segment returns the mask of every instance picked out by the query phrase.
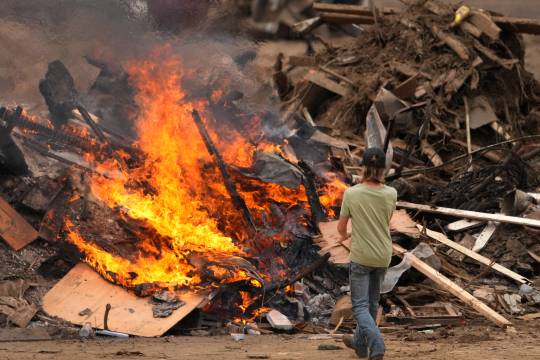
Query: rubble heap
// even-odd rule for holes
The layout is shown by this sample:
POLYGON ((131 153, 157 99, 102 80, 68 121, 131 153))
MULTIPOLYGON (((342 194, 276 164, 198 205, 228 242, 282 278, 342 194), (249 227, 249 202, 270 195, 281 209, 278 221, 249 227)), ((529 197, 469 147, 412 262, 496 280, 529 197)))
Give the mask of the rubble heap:
POLYGON ((159 336, 180 321, 183 333, 209 334, 226 323, 233 338, 273 330, 323 333, 333 326, 330 337, 353 328, 347 273, 349 244, 339 242, 335 221, 342 191, 361 177, 360 156, 365 146, 378 146, 387 150, 388 184, 399 190, 400 203, 392 221, 395 257, 384 283, 384 294, 378 322, 383 326, 403 325, 415 330, 430 330, 477 318, 479 313, 499 327, 511 326, 510 316, 538 317, 540 244, 535 235, 540 227, 539 186, 535 163, 538 159, 538 84, 523 66, 524 49, 517 31, 537 31, 534 23, 519 22, 467 7, 458 9, 437 1, 411 2, 405 11, 316 3, 312 9, 320 13, 303 31, 323 24, 370 24, 346 44, 335 47, 320 39, 325 49, 311 56, 289 58, 286 71, 282 55, 277 60, 273 79, 285 110, 283 118, 268 113, 247 115, 237 105, 244 95, 235 89, 204 89, 200 103, 179 93, 177 78, 167 77, 179 70, 179 63, 166 60, 138 74, 91 58, 87 59, 102 70, 90 92, 97 116, 87 111, 64 64, 53 62, 40 86, 53 120, 47 123, 18 108, 1 108, 3 165, 9 172, 0 183, 6 201, 0 201, 4 221, 1 249, 3 275, 0 284, 0 319, 23 327, 37 318, 41 324, 67 325, 58 318, 83 327, 80 333, 89 336, 92 326, 103 329, 102 334, 124 336, 113 330, 144 336, 159 336), (146 217, 149 210, 166 210, 172 208, 172 231, 155 225, 163 216, 146 217), (133 81, 146 73, 141 93, 132 88, 133 81), (193 230, 190 247, 177 225, 193 230), (157 119, 152 123, 133 123, 139 110, 142 120, 157 119), (206 228, 217 242, 203 241, 206 228), (172 195, 157 206, 160 192, 172 195), (185 198, 173 191, 184 188, 185 198))

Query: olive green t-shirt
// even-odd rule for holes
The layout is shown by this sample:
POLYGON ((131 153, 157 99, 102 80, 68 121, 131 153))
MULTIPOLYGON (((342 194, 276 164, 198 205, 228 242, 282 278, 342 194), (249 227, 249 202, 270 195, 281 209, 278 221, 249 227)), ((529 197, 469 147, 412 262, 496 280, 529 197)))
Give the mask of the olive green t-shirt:
POLYGON ((388 267, 392 256, 392 246, 389 225, 392 214, 396 207, 397 193, 395 189, 386 185, 379 188, 373 188, 360 184, 347 188, 344 194, 340 217, 350 217, 352 222, 352 243, 351 247, 350 260, 361 265, 375 267, 388 267))

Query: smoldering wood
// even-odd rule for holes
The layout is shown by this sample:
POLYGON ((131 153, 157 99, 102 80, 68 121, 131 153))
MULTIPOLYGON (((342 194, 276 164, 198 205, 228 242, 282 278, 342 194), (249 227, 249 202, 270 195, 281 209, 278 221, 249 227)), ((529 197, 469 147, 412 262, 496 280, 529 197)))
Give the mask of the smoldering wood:
POLYGON ((75 87, 74 81, 71 75, 65 66, 61 61, 57 60, 49 63, 47 72, 44 79, 39 82, 39 90, 45 99, 55 127, 58 128, 66 124, 71 116, 71 113, 76 106, 79 95, 75 87))
POLYGON ((65 143, 79 148, 83 150, 93 152, 98 150, 89 140, 79 137, 67 134, 59 130, 50 128, 32 121, 23 113, 22 107, 18 107, 14 110, 6 109, 6 121, 10 123, 12 126, 37 132, 41 136, 52 142, 65 143))
POLYGON ((78 104, 77 109, 81 114, 86 123, 90 126, 100 141, 104 144, 116 161, 122 170, 127 170, 128 168, 125 162, 118 154, 113 147, 107 136, 103 132, 101 129, 92 118, 86 109, 80 104, 78 104))
POLYGON ((253 218, 244 200, 238 192, 237 188, 228 171, 226 163, 212 141, 197 110, 193 110, 192 116, 209 153, 210 153, 216 162, 224 181, 224 183, 230 195, 233 202, 242 212, 243 217, 247 225, 252 233, 256 233, 257 229, 253 218))
POLYGON ((105 177, 109 177, 106 174, 100 173, 96 170, 86 166, 80 164, 60 156, 49 151, 48 148, 37 142, 29 138, 22 136, 17 136, 23 140, 24 145, 30 148, 40 154, 63 163, 67 164, 67 165, 76 167, 82 170, 89 171, 99 174, 105 177))
POLYGON ((9 172, 13 173, 15 175, 23 176, 28 174, 29 172, 28 164, 26 162, 25 156, 17 144, 13 139, 12 135, 14 134, 12 131, 14 127, 13 119, 19 119, 22 113, 22 107, 17 107, 14 111, 10 111, 5 108, 0 108, 0 122, 2 123, 0 126, 0 160, 3 166, 7 168, 9 172))
POLYGON ((323 207, 320 201, 317 191, 316 185, 314 180, 316 175, 306 162, 302 161, 298 162, 298 167, 303 170, 303 182, 306 193, 308 200, 312 213, 312 218, 315 224, 326 220, 326 215, 323 207))

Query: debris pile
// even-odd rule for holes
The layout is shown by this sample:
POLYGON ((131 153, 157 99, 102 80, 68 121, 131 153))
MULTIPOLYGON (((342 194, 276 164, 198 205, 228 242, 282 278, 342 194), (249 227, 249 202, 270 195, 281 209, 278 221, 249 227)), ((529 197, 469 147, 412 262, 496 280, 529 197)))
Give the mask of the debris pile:
POLYGON ((20 108, 0 108, 3 129, 2 164, 7 173, 0 184, 5 200, 0 200, 2 237, 0 256, 13 259, 3 281, 16 277, 31 279, 37 271, 49 279, 35 286, 50 291, 24 299, 29 283, 0 282, 0 320, 24 327, 32 318, 65 327, 64 321, 81 326, 81 338, 91 336, 93 327, 110 336, 159 336, 170 330, 199 335, 228 331, 235 340, 272 331, 301 331, 332 339, 353 327, 347 267, 350 242, 340 242, 335 223, 343 190, 361 177, 360 156, 365 146, 378 146, 387 151, 388 184, 398 189, 400 201, 391 223, 395 257, 385 281, 378 322, 383 327, 429 331, 483 317, 501 327, 510 327, 512 317, 535 318, 539 304, 540 244, 535 236, 540 226, 538 162, 538 83, 523 67, 523 50, 518 32, 538 29, 533 21, 518 21, 467 7, 455 8, 436 1, 414 2, 403 11, 334 4, 315 4, 307 13, 319 14, 303 32, 322 24, 369 24, 348 43, 305 57, 277 58, 273 80, 285 110, 282 117, 271 113, 250 113, 238 106, 244 94, 232 88, 205 87, 197 70, 184 73, 181 62, 159 55, 125 69, 90 57, 88 61, 102 70, 88 97, 78 93, 68 69, 59 61, 52 62, 40 88, 48 106, 50 121, 20 108), (196 92, 184 85, 190 81, 198 86, 196 92))
MULTIPOLYGON (((430 0, 424 1, 407 1, 407 9, 371 9, 361 6, 316 3, 312 6, 319 13, 310 23, 357 24, 364 27, 361 34, 338 46, 327 43, 322 51, 306 56, 292 56, 286 61, 276 61, 274 83, 286 113, 285 119, 293 128, 322 130, 348 144, 347 148, 332 148, 332 156, 353 183, 361 176, 359 159, 364 146, 377 146, 387 150, 388 184, 398 190, 400 202, 397 207, 410 210, 415 222, 405 214, 396 215, 395 239, 408 247, 426 240, 432 247, 429 266, 423 260, 406 261, 396 267, 411 265, 431 280, 418 283, 407 280, 385 299, 386 318, 420 324, 423 318, 414 305, 430 305, 420 310, 431 312, 427 317, 437 324, 462 318, 471 311, 457 303, 449 306, 448 293, 458 297, 499 325, 507 326, 509 322, 493 311, 484 309, 485 303, 502 314, 513 315, 538 311, 538 303, 523 294, 530 289, 539 270, 538 255, 540 244, 532 233, 539 215, 538 196, 539 83, 524 68, 524 50, 519 33, 540 34, 540 21, 509 18, 464 5, 460 7, 430 0), (434 276, 433 268, 455 280, 434 276), (443 288, 444 292, 434 291, 433 281, 443 288), (403 230, 403 218, 411 224, 403 230)), ((333 224, 320 229, 325 236, 317 242, 322 252, 331 254, 330 262, 347 264, 348 244, 338 245, 333 224)), ((340 310, 331 321, 340 324, 340 310)), ((340 299, 338 309, 347 300, 340 299)), ((394 247, 397 255, 404 250, 394 247)))

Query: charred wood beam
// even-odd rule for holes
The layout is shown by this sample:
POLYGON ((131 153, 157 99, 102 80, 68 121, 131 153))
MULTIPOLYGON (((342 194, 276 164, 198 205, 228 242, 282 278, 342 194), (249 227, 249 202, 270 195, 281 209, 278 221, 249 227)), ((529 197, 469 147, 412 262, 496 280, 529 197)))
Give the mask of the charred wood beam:
POLYGON ((308 200, 312 213, 312 219, 315 225, 319 223, 319 222, 326 221, 327 217, 318 195, 316 185, 314 179, 315 175, 311 168, 303 161, 299 161, 298 166, 304 175, 303 180, 304 186, 308 200))
POLYGON ((85 171, 90 171, 105 177, 109 179, 109 176, 100 172, 95 169, 82 165, 70 160, 55 154, 51 152, 43 145, 33 140, 21 135, 16 133, 12 135, 14 135, 22 140, 24 145, 42 155, 64 163, 68 165, 73 166, 85 171))
POLYGON ((210 137, 199 114, 196 110, 193 109, 192 116, 202 138, 208 151, 214 159, 224 180, 224 183, 234 203, 242 212, 245 222, 253 233, 257 232, 256 226, 252 216, 244 200, 238 192, 237 188, 228 171, 226 163, 210 137))
POLYGON ((322 256, 312 263, 300 270, 297 274, 279 282, 274 283, 268 285, 263 288, 264 292, 270 292, 278 290, 283 288, 296 282, 309 275, 318 269, 324 266, 328 261, 330 257, 330 253, 327 253, 323 256, 322 256))
POLYGON ((105 135, 101 129, 95 122, 87 111, 83 106, 79 104, 77 108, 81 114, 86 123, 90 126, 98 138, 107 148, 111 154, 118 163, 122 171, 123 170, 127 170, 128 168, 127 164, 124 161, 114 149, 110 141, 105 135))
POLYGON ((36 132, 43 136, 44 136, 51 140, 66 143, 80 148, 87 151, 91 151, 95 150, 95 146, 85 139, 66 134, 62 132, 31 121, 28 117, 22 114, 22 107, 18 107, 12 112, 3 108, 6 114, 5 118, 11 127, 18 127, 36 132))

